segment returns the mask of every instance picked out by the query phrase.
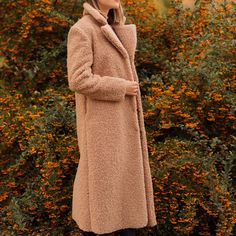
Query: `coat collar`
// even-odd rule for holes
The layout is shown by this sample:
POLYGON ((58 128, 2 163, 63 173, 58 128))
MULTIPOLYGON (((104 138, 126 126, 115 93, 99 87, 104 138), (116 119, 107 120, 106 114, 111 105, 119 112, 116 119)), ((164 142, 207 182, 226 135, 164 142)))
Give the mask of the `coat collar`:
MULTIPOLYGON (((95 20, 101 24, 100 29, 101 27, 101 31, 104 35, 118 50, 125 58, 131 57, 129 58, 134 59, 135 51, 137 43, 137 36, 136 25, 134 24, 125 24, 121 25, 111 24, 113 25, 108 24, 107 18, 103 15, 102 15, 100 11, 96 9, 88 3, 84 1, 83 5, 84 11, 83 10, 83 15, 88 14, 90 14, 95 20)), ((124 15, 124 22, 126 21, 126 17, 124 15)))

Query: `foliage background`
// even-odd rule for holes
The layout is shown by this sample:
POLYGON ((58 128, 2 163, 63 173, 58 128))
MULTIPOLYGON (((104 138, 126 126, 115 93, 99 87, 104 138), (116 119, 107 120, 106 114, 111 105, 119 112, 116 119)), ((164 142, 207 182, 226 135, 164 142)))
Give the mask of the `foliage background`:
MULTIPOLYGON (((155 196, 155 203, 158 225, 150 229, 139 229, 139 235, 215 235, 220 236, 235 234, 236 212, 236 201, 235 186, 236 182, 235 153, 235 29, 234 25, 235 3, 227 1, 217 2, 208 0, 196 1, 195 9, 185 9, 180 1, 123 1, 128 23, 136 23, 138 32, 138 44, 135 61, 139 77, 143 102, 155 196)), ((1 222, 0 227, 1 235, 76 235, 78 229, 71 217, 71 202, 73 182, 79 160, 76 135, 74 94, 68 89, 66 69, 66 42, 69 28, 82 14, 82 1, 40 0, 7 0, 0 3, 1 18, 0 92, 1 109, 0 114, 0 161, 1 178, 0 197, 1 207, 0 216, 1 222)))

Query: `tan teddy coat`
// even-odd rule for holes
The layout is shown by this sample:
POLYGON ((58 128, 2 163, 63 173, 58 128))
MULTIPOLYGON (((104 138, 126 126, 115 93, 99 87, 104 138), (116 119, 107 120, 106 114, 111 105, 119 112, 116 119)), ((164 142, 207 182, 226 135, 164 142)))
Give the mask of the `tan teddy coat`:
POLYGON ((108 23, 106 18, 96 9, 85 1, 83 15, 70 29, 68 34, 67 51, 68 82, 70 90, 75 92, 77 132, 80 159, 73 187, 72 210, 72 217, 83 231, 92 231, 98 234, 110 233, 125 228, 139 228, 157 225, 154 204, 153 188, 150 169, 140 90, 139 88, 137 96, 125 94, 128 81, 139 81, 134 62, 135 52, 137 43, 136 24, 113 25, 113 29, 108 23))

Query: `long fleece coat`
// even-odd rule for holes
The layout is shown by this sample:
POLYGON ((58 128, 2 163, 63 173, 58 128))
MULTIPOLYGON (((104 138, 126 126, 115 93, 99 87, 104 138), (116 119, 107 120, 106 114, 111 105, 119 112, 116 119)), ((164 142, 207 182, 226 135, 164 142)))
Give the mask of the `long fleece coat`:
POLYGON ((153 188, 149 161, 140 90, 137 95, 126 95, 126 88, 128 81, 139 81, 134 62, 137 39, 136 24, 109 25, 105 16, 85 1, 83 16, 69 29, 67 44, 67 64, 69 89, 75 92, 77 133, 80 158, 73 186, 72 211, 72 217, 83 231, 92 231, 98 234, 103 234, 126 228, 139 228, 157 225, 154 204, 153 188))

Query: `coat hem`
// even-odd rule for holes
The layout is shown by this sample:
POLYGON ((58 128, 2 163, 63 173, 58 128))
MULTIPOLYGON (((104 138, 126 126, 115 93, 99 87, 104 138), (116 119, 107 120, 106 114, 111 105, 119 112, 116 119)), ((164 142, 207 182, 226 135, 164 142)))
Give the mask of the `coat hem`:
POLYGON ((123 229, 131 228, 134 229, 139 229, 147 227, 153 227, 158 224, 150 225, 149 225, 146 223, 142 225, 132 225, 128 224, 124 226, 118 227, 114 227, 109 230, 105 231, 94 231, 90 228, 91 229, 80 227, 82 226, 79 226, 78 222, 75 220, 76 223, 80 230, 81 229, 83 231, 88 232, 92 232, 96 234, 106 234, 111 233, 122 230, 123 229))

